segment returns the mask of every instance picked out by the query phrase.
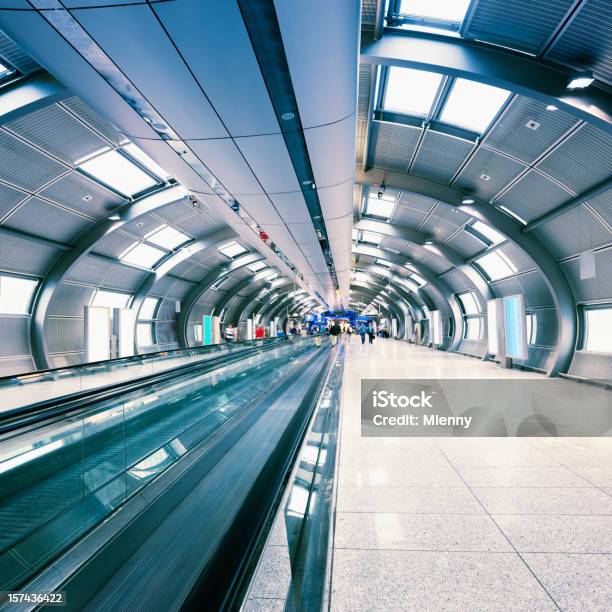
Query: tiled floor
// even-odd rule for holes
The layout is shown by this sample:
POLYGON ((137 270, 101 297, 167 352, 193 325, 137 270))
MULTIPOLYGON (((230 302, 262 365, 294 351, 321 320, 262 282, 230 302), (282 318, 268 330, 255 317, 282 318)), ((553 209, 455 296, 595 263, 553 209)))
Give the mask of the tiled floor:
POLYGON ((533 378, 539 375, 504 370, 476 359, 420 348, 391 340, 376 340, 374 346, 362 346, 354 338, 347 348, 332 583, 331 610, 368 611, 372 610, 459 611, 555 610, 612 611, 612 438, 360 438, 360 378, 533 378))

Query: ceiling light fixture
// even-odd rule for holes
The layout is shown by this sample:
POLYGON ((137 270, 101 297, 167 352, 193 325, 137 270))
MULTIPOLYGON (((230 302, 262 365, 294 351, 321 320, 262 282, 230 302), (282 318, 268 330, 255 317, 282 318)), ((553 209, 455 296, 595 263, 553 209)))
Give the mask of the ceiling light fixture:
POLYGON ((82 197, 82 199, 83 201, 88 202, 92 200, 93 199, 91 195, 88 194, 82 197))
POLYGON ((432 240, 426 240, 424 243, 425 245, 430 246, 434 244, 434 241, 432 240))
POLYGON ((585 88, 592 84, 594 80, 593 72, 589 71, 582 71, 573 74, 570 78, 567 85, 567 89, 573 90, 574 89, 580 89, 585 88))
POLYGON ((558 110, 558 107, 554 105, 550 104, 546 106, 546 110, 550 111, 554 111, 558 110))
POLYGON ((295 115, 291 112, 286 112, 281 115, 281 119, 285 120, 285 121, 293 119, 295 115))
POLYGON ((476 199, 470 196, 463 196, 461 201, 463 205, 467 205, 474 204, 476 199))
POLYGON ((113 214, 109 215, 108 219, 112 221, 117 221, 121 220, 121 217, 119 213, 111 213, 113 214))

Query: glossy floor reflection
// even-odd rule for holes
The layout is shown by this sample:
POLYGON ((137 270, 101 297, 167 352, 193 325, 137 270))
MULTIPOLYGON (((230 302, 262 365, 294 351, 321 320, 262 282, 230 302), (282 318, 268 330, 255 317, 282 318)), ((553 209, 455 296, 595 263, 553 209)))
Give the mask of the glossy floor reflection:
POLYGON ((411 610, 439 612, 445 610, 567 610, 610 611, 612 602, 612 438, 362 438, 360 424, 360 378, 541 378, 537 374, 502 369, 477 359, 435 351, 392 340, 376 339, 373 346, 362 346, 356 337, 349 342, 346 359, 331 605, 331 610, 411 610))

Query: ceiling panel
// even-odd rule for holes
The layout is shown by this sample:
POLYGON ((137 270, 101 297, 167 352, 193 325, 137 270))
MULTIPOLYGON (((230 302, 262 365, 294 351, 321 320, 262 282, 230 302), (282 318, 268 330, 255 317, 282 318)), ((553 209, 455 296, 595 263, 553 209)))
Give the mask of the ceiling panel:
POLYGON ((6 185, 0 183, 0 220, 16 206, 20 202, 24 200, 28 195, 27 193, 6 185))
POLYGON ((560 110, 554 111, 546 111, 546 105, 538 101, 518 95, 498 122, 485 139, 487 146, 494 148, 527 163, 532 163, 550 147, 576 123, 576 119, 570 115, 560 110), (526 127, 527 121, 535 121, 541 125, 535 130, 526 127))
POLYGON ((6 234, 2 232, 2 226, 0 226, 0 239, 2 247, 2 256, 0 260, 0 268, 4 270, 9 271, 40 276, 44 276, 51 266, 64 251, 57 248, 28 240, 23 238, 19 238, 6 234))
POLYGON ((56 104, 43 108, 19 118, 6 125, 8 129, 65 162, 73 164, 78 160, 107 146, 106 142, 81 122, 56 104))
POLYGON ((413 154, 421 132, 420 128, 378 121, 372 121, 370 147, 370 160, 373 166, 402 172, 406 172, 413 154))
POLYGON ((7 36, 2 32, 0 32, 0 58, 4 59, 8 63, 15 68, 22 74, 27 75, 41 69, 39 65, 22 50, 7 36))
POLYGON ((25 189, 34 191, 66 172, 68 168, 62 164, 50 158, 6 133, 0 129, 0 179, 25 189))
POLYGON ((579 69, 591 69, 599 80, 612 84, 612 29, 610 25, 612 21, 612 7, 608 0, 585 0, 577 14, 555 41, 549 52, 544 56, 548 59, 579 69))
POLYGON ((266 193, 299 191, 300 187, 282 135, 278 134, 271 135, 257 136, 236 139, 236 143, 242 152, 251 168, 261 183, 266 193))
POLYGON ((528 222, 554 209, 568 200, 572 199, 572 195, 557 184, 532 169, 526 174, 496 201, 510 209, 528 222))
POLYGON ((428 129, 426 132, 410 172, 412 174, 446 184, 450 182, 469 153, 473 150, 475 143, 428 129))
POLYGON ((37 198, 32 198, 23 204, 4 221, 5 225, 33 235, 47 238, 68 244, 72 243, 79 235, 92 225, 91 221, 71 213, 66 210, 53 205, 37 198))
POLYGON ((558 26, 566 13, 572 6, 574 0, 556 0, 552 2, 545 0, 479 0, 476 4, 476 9, 466 32, 466 36, 526 51, 537 54, 558 26))
POLYGON ((152 104, 166 121, 175 129, 181 138, 217 138, 228 136, 225 128, 162 28, 148 5, 132 5, 98 10, 74 10, 73 14, 100 46, 152 104), (168 95, 168 91, 178 91, 181 95, 168 95))
POLYGON ((76 96, 61 101, 61 105, 67 108, 81 118, 91 127, 99 133, 108 141, 113 145, 118 146, 126 143, 129 140, 123 135, 110 123, 104 119, 82 100, 76 96))
POLYGON ((279 126, 237 3, 214 0, 184 0, 180 2, 160 3, 155 9, 215 108, 231 134, 236 136, 278 132, 279 126))
POLYGON ((579 194, 610 177, 612 154, 612 138, 596 128, 585 124, 539 163, 537 167, 558 180, 575 192, 579 194))
POLYGON ((109 211, 125 203, 125 200, 105 189, 98 184, 78 172, 73 171, 56 181, 39 193, 45 197, 93 218, 100 218, 106 216, 109 211), (88 201, 82 199, 89 196, 88 201))
POLYGON ((461 172, 453 184, 457 187, 469 192, 488 202, 526 167, 517 162, 485 148, 480 147, 461 172), (490 177, 486 180, 483 176, 490 177))
POLYGON ((612 235, 583 205, 561 215, 547 222, 533 231, 535 235, 555 257, 561 258, 612 243, 612 235))

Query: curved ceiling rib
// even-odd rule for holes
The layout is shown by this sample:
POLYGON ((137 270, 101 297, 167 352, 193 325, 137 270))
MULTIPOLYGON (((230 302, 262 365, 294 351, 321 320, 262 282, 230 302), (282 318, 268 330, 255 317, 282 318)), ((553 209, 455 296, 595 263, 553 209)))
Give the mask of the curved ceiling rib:
MULTIPOLYGON (((234 3, 218 3, 212 12, 200 3, 183 4, 186 12, 168 11, 168 6, 143 4, 100 6, 89 9, 69 11, 58 9, 52 13, 65 19, 47 19, 51 14, 44 10, 20 11, 18 15, 8 11, 0 12, 0 26, 30 54, 99 112, 110 119, 116 126, 191 192, 208 201, 215 211, 247 243, 261 252, 287 276, 295 277, 298 284, 303 284, 288 257, 295 261, 303 273, 314 279, 309 261, 291 235, 271 226, 270 237, 279 247, 273 248, 261 239, 258 228, 281 218, 276 210, 283 202, 268 193, 287 191, 287 175, 280 171, 278 163, 287 153, 272 142, 280 130, 255 62, 242 20, 234 3), (224 51, 224 63, 201 63, 201 57, 217 56, 224 51), (169 86, 183 93, 178 97, 166 96, 169 86), (152 65, 151 57, 156 57, 154 74, 141 68, 152 65), (245 112, 242 102, 247 96, 250 102, 249 113, 245 112), (164 71, 165 78, 160 89, 159 69, 164 71), (234 194, 246 194, 237 206, 234 194), (229 61, 237 70, 225 70, 229 61), (239 74, 240 78, 229 78, 232 73, 239 74)), ((302 239, 319 245, 311 223, 310 233, 302 239)), ((309 290, 323 292, 316 282, 309 290)))
POLYGON ((153 273, 149 275, 135 292, 130 308, 134 313, 134 319, 137 320, 139 312, 143 302, 151 292, 155 285, 175 267, 185 260, 199 252, 212 247, 225 241, 235 236, 234 231, 229 228, 225 228, 198 239, 187 244, 153 270, 153 273))
POLYGON ((569 367, 577 339, 577 327, 574 296, 566 278, 558 264, 540 242, 531 235, 523 232, 520 224, 505 213, 484 202, 477 200, 471 205, 461 204, 464 193, 454 188, 426 179, 398 173, 391 173, 377 169, 364 172, 358 167, 357 172, 357 181, 370 184, 380 184, 384 178, 387 185, 395 189, 429 197, 448 208, 456 208, 489 225, 503 235, 535 262, 544 278, 553 298, 559 319, 559 332, 555 354, 548 374, 553 377, 560 372, 565 372, 569 367))
POLYGON ((553 66, 523 55, 486 44, 482 44, 455 37, 441 36, 433 33, 401 32, 387 30, 381 39, 364 44, 361 53, 361 64, 375 64, 399 66, 441 73, 477 81, 512 91, 554 105, 612 134, 612 106, 609 94, 597 87, 573 91, 566 89, 571 70, 558 66, 553 66))
MULTIPOLYGON (((259 300, 270 292, 268 288, 261 287, 244 298, 244 299, 236 308, 236 313, 238 313, 237 320, 240 321, 255 317, 258 312, 266 304, 259 300)), ((296 289, 297 293, 293 294, 296 296, 306 294, 306 292, 302 289, 296 289)))
POLYGON ((186 191, 180 187, 175 185, 170 185, 152 194, 147 195, 126 204, 116 211, 120 218, 119 220, 102 219, 88 230, 70 250, 65 251, 48 272, 37 291, 31 310, 30 337, 33 357, 37 368, 44 369, 49 367, 49 361, 45 328, 48 316, 49 305, 56 291, 71 270, 90 253, 101 239, 141 216, 152 212, 179 200, 186 196, 186 191))
POLYGON ((178 343, 181 348, 185 348, 189 346, 187 338, 187 326, 191 312, 200 297, 218 281, 232 272, 245 267, 263 259, 260 253, 249 253, 240 256, 224 265, 218 267, 209 273, 192 289, 189 292, 184 299, 181 307, 181 311, 177 320, 177 325, 178 343))
POLYGON ((473 267, 466 263, 465 258, 457 251, 449 246, 436 241, 434 236, 402 226, 398 224, 367 219, 363 219, 355 224, 355 229, 369 231, 404 240, 421 248, 426 252, 438 255, 457 268, 470 284, 473 284, 483 299, 483 304, 493 297, 493 293, 485 280, 473 267))

